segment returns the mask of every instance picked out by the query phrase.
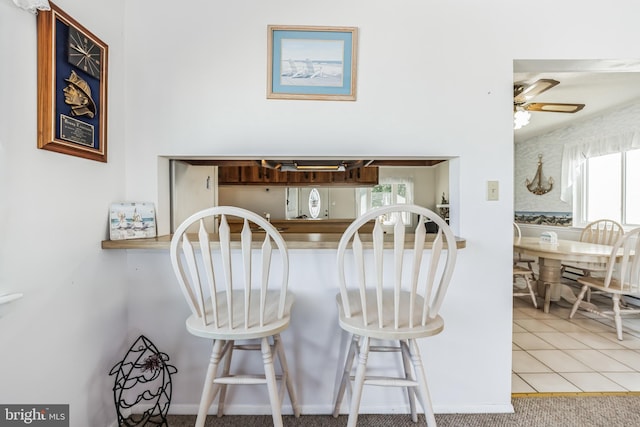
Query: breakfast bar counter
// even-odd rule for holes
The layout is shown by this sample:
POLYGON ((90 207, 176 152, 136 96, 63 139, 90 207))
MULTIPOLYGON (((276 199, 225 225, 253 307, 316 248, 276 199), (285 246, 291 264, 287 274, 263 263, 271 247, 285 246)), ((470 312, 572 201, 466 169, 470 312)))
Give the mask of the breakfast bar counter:
MULTIPOLYGON (((289 289, 295 298, 290 327, 282 333, 290 371, 294 380, 299 402, 304 414, 330 414, 333 410, 333 397, 337 389, 337 372, 344 358, 349 338, 339 327, 336 300, 338 290, 336 276, 336 251, 342 233, 285 233, 283 237, 290 251, 289 289)), ((183 325, 190 312, 177 283, 169 258, 171 235, 163 235, 156 238, 102 241, 102 247, 113 257, 122 257, 131 308, 128 312, 130 324, 135 325, 136 333, 143 333, 160 344, 180 373, 173 380, 174 388, 181 391, 180 400, 172 403, 172 410, 195 414, 202 389, 202 379, 207 367, 207 355, 211 351, 210 342, 190 335, 183 325)), ((451 370, 450 356, 438 355, 424 343, 420 343, 422 353, 431 355, 424 363, 437 377, 431 379, 435 411, 448 412, 454 391, 449 387, 449 380, 438 378, 437 372, 451 370)), ((362 412, 397 413, 411 411, 405 393, 387 393, 387 388, 371 387, 362 398, 362 412)), ((270 414, 268 399, 258 390, 249 389, 230 400, 229 413, 270 414)), ((457 327, 455 304, 449 307, 449 334, 443 334, 438 340, 453 340, 457 327)), ((263 364, 246 358, 243 362, 249 372, 260 372, 263 364)), ((254 231, 253 245, 261 245, 264 232, 254 231)), ((283 404, 283 414, 293 413, 290 403, 286 398, 283 404)), ((431 248, 435 234, 427 234, 426 250, 431 248)), ((466 248, 466 239, 457 238, 457 248, 466 248)), ((407 248, 412 245, 413 234, 407 234, 407 248)), ((363 234, 362 238, 365 248, 370 235, 363 234)), ((460 292, 455 290, 464 284, 460 282, 453 285, 453 293, 460 292)), ((234 247, 232 256, 240 257, 240 250, 234 247)), ((232 233, 233 237, 239 247, 239 233, 232 233)), ((510 411, 511 406, 496 409, 501 412, 510 411)), ((393 234, 386 234, 385 240, 393 238, 393 234)), ((348 411, 345 403, 342 413, 348 411)))
MULTIPOLYGON (((336 249, 343 233, 281 233, 287 244, 288 249, 336 249)), ((154 238, 121 240, 108 240, 102 241, 102 249, 133 249, 146 250, 153 249, 168 250, 171 242, 171 234, 154 238)), ((430 249, 434 238, 436 234, 428 234, 425 244, 425 249, 430 249)), ((413 234, 408 234, 404 237, 408 248, 413 246, 413 234)), ((466 242, 464 239, 457 237, 456 239, 458 249, 465 248, 466 242)), ((371 240, 371 235, 362 235, 361 237, 365 247, 371 240)), ((393 235, 387 233, 385 240, 391 249, 393 235)), ((253 244, 256 248, 261 244, 260 239, 256 238, 253 244)), ((235 240, 239 242, 239 234, 234 232, 235 240)), ((256 232, 256 236, 260 234, 256 232)))

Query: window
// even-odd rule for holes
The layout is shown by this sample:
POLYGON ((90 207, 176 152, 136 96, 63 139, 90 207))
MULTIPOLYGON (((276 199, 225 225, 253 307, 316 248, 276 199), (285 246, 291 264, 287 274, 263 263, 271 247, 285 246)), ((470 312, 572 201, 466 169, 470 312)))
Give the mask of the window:
POLYGON ((640 181, 640 149, 626 151, 590 157, 582 164, 580 185, 577 189, 576 219, 583 224, 599 219, 605 218, 617 221, 624 225, 640 225, 640 189, 638 185, 640 181))
MULTIPOLYGON (((413 183, 410 179, 388 178, 383 180, 380 184, 370 188, 360 188, 356 189, 358 202, 358 214, 360 215, 373 208, 391 205, 392 204, 409 204, 413 203, 413 183)), ((383 218, 383 225, 394 225, 398 219, 393 215, 383 218)), ((413 224, 411 215, 407 213, 402 213, 402 219, 403 223, 408 226, 413 224)))
POLYGON ((640 149, 626 152, 626 158, 625 191, 625 215, 624 219, 626 223, 636 225, 640 224, 640 149))

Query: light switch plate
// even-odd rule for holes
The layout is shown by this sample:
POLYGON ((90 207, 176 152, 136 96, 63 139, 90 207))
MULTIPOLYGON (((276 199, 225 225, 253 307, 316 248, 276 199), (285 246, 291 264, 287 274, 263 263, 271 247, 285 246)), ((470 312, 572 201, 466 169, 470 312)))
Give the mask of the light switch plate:
POLYGON ((495 201, 499 200, 499 182, 497 181, 487 181, 487 200, 491 201, 495 201))

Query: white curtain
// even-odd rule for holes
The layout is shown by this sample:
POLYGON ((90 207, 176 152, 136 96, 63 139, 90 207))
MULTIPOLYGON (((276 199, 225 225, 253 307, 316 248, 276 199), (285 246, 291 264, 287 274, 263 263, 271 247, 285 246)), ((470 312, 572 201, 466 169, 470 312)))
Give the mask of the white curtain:
POLYGON ((581 171, 582 166, 588 158, 633 149, 640 148, 640 102, 635 101, 630 104, 605 115, 590 119, 579 126, 572 126, 556 132, 553 141, 563 145, 562 169, 561 174, 561 201, 570 202, 573 194, 574 187, 581 171))
POLYGON ((575 142, 569 142, 564 145, 562 160, 561 187, 561 200, 567 202, 571 201, 573 189, 582 166, 588 158, 593 157, 640 148, 640 132, 636 130, 630 130, 621 132, 617 134, 583 139, 575 142))
POLYGON ((36 14, 38 10, 50 10, 50 6, 48 0, 13 0, 16 6, 17 6, 32 13, 36 14))

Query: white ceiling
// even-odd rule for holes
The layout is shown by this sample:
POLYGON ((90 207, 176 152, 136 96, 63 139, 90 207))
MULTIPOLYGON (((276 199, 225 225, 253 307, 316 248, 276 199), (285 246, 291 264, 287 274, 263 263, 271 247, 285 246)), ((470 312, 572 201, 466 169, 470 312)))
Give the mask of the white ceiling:
POLYGON ((514 61, 514 84, 529 84, 541 78, 549 78, 557 80, 561 83, 535 97, 531 102, 585 103, 584 109, 576 113, 531 112, 532 116, 529 125, 514 131, 514 141, 519 142, 567 126, 576 121, 599 115, 609 110, 629 104, 635 101, 640 102, 640 60, 542 60, 538 61, 526 60, 514 61))

